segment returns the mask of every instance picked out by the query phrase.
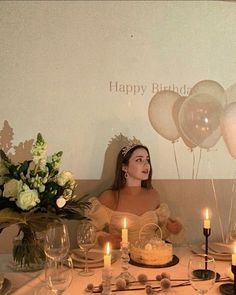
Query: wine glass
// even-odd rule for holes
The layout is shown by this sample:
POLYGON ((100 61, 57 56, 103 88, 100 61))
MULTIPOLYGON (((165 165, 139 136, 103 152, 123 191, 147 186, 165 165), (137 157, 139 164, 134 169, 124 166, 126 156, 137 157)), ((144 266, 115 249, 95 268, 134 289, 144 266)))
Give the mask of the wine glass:
POLYGON ((63 258, 62 260, 58 261, 47 258, 45 268, 45 278, 47 285, 52 292, 58 295, 60 295, 64 293, 64 291, 68 289, 72 281, 73 277, 73 263, 71 257, 66 257, 68 258, 63 258))
POLYGON ((232 222, 230 226, 229 235, 229 242, 236 242, 236 221, 234 222, 232 222))
POLYGON ((84 270, 80 271, 80 273, 79 274, 83 276, 89 276, 94 274, 94 271, 88 268, 88 251, 92 248, 94 247, 96 240, 96 228, 93 224, 88 221, 83 221, 79 223, 77 231, 77 242, 79 247, 84 253, 85 261, 85 265, 84 270))
POLYGON ((66 257, 69 251, 70 247, 70 242, 68 230, 66 224, 61 221, 58 221, 51 223, 48 225, 45 237, 44 245, 44 249, 46 256, 52 259, 52 260, 59 261, 66 257))
POLYGON ((195 254, 190 257, 188 267, 188 276, 191 284, 194 290, 196 290, 198 294, 206 294, 213 286, 215 282, 216 278, 216 267, 214 258, 212 256, 204 254, 195 254))

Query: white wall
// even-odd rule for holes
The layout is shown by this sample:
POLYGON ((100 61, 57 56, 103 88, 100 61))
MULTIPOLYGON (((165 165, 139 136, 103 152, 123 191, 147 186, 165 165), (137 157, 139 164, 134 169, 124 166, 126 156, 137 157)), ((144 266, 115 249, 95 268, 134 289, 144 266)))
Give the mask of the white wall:
MULTIPOLYGON (((1 124, 7 119, 14 132, 14 144, 34 138, 39 130, 49 142, 50 151, 64 150, 64 165, 72 170, 78 179, 99 179, 101 175, 105 151, 110 140, 120 133, 130 137, 134 136, 150 147, 154 169, 154 178, 163 179, 174 179, 178 177, 172 143, 157 133, 151 126, 148 115, 148 106, 156 91, 169 87, 185 96, 194 85, 201 80, 210 79, 216 81, 226 90, 235 83, 236 71, 236 25, 236 6, 233 2, 219 1, 97 1, 9 1, 0 3, 0 36, 1 40, 0 71, 0 96, 1 106, 0 110, 1 124), (139 92, 134 93, 134 85, 139 86, 139 92)), ((222 138, 209 152, 203 148, 198 178, 233 178, 235 166, 222 138), (224 163, 225 169, 220 169, 224 163)), ((192 178, 193 156, 198 159, 199 147, 190 152, 181 139, 175 145, 180 178, 184 179, 192 178)))
MULTIPOLYGON (((20 143, 35 137, 41 131, 48 143, 50 153, 63 149, 63 167, 72 171, 79 180, 99 180, 103 178, 104 164, 111 142, 115 142, 120 133, 127 137, 136 137, 150 148, 155 180, 178 179, 176 164, 178 164, 181 179, 191 179, 200 155, 198 146, 191 152, 180 138, 174 145, 155 131, 150 123, 148 115, 148 106, 156 91, 167 89, 177 91, 183 96, 187 96, 191 88, 200 81, 209 79, 217 82, 228 92, 230 87, 236 83, 236 4, 231 1, 1 1, 0 9, 0 131, 6 119, 14 133, 14 137, 9 139, 13 150, 20 143), (175 160, 173 147, 177 151, 175 160)), ((222 138, 210 150, 202 149, 198 179, 235 179, 235 163, 222 138)), ((179 192, 177 182, 174 191, 162 190, 163 198, 170 202, 173 210, 178 207, 177 213, 184 219, 191 230, 195 231, 197 214, 206 203, 215 206, 211 194, 211 203, 207 191, 202 191, 201 185, 193 185, 194 193, 189 189, 184 195, 188 203, 181 199, 182 188, 179 192), (195 209, 190 206, 195 203, 195 209)), ((226 201, 225 208, 229 208, 231 193, 224 197, 221 189, 218 197, 226 201)), ((227 221, 228 209, 220 217, 227 221)), ((235 91, 231 97, 234 102, 235 91)))

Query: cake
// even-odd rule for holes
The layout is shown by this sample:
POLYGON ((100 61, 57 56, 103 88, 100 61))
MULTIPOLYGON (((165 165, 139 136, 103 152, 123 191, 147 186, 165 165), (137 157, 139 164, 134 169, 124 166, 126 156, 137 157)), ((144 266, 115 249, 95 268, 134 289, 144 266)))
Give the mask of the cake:
POLYGON ((130 258, 135 262, 147 265, 153 265, 153 266, 166 264, 171 261, 172 261, 173 257, 173 249, 172 244, 168 243, 167 243, 159 238, 153 237, 155 238, 152 238, 148 241, 137 241, 135 244, 131 245, 130 252, 130 258))

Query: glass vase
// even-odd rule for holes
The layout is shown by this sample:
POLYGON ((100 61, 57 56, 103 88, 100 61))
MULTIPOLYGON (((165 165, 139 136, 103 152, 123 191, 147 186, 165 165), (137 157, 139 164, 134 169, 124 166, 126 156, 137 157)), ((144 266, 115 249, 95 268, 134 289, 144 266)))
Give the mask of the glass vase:
POLYGON ((45 259, 45 255, 43 247, 43 237, 34 231, 27 225, 19 225, 19 231, 17 235, 13 241, 13 253, 14 267, 13 265, 15 271, 34 271, 42 269, 44 267, 45 259))

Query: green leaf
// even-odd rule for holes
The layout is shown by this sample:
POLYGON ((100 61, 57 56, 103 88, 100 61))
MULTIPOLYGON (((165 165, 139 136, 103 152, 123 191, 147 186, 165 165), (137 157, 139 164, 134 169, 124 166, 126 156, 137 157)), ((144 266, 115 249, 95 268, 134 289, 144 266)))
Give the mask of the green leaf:
POLYGON ((7 156, 5 152, 1 149, 0 151, 0 155, 1 159, 2 159, 7 162, 10 163, 11 163, 11 161, 7 156))
POLYGON ((29 166, 32 161, 31 160, 27 160, 25 161, 20 165, 18 166, 18 170, 19 176, 22 172, 25 176, 27 174, 29 166))

